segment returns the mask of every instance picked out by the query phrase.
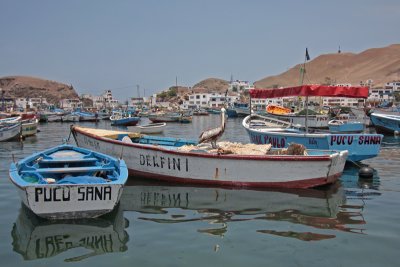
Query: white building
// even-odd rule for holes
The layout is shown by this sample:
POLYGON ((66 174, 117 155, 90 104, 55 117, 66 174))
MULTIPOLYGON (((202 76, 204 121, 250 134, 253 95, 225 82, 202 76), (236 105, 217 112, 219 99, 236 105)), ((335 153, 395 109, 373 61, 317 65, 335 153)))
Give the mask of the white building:
POLYGON ((400 81, 392 81, 394 82, 389 82, 385 84, 385 89, 391 89, 393 92, 400 91, 400 81))
POLYGON ((369 96, 367 100, 369 102, 383 102, 385 101, 390 102, 394 100, 393 91, 394 93, 393 87, 392 89, 388 88, 387 89, 385 85, 385 88, 370 88, 369 91, 369 96))
POLYGON ((187 100, 183 101, 183 103, 180 107, 183 109, 209 108, 218 108, 223 107, 225 103, 229 104, 235 102, 239 100, 239 96, 237 95, 229 95, 225 96, 224 94, 212 93, 196 93, 192 94, 188 94, 189 100, 187 100))
POLYGON ((254 89, 254 86, 248 81, 236 80, 229 83, 229 85, 228 90, 231 91, 238 92, 247 90, 254 89))
POLYGON ((25 98, 17 98, 16 97, 15 102, 16 107, 20 109, 24 109, 24 110, 26 109, 28 104, 28 100, 25 98))
POLYGON ((82 101, 81 101, 78 99, 64 99, 60 100, 60 107, 66 110, 72 110, 78 108, 82 108, 82 101))
POLYGON ((28 107, 31 108, 39 108, 44 107, 49 105, 46 98, 38 97, 40 98, 29 98, 28 101, 28 107))

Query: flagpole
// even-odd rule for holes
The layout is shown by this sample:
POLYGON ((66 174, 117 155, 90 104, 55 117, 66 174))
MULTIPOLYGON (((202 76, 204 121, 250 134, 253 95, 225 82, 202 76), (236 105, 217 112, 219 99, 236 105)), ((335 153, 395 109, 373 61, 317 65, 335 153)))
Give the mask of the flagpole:
MULTIPOLYGON (((308 49, 306 48, 305 58, 304 61, 302 69, 301 81, 301 85, 303 85, 304 77, 306 71, 305 69, 306 61, 309 60, 308 49)), ((306 133, 308 133, 308 96, 306 96, 305 105, 306 112, 305 119, 305 123, 306 133)))

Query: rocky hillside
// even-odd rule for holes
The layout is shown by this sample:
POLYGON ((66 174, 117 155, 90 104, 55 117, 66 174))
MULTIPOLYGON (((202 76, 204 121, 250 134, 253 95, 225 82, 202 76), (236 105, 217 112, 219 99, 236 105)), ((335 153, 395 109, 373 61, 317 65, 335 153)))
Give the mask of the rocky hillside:
POLYGON ((202 81, 201 81, 193 86, 193 89, 205 89, 206 92, 218 92, 223 93, 228 89, 229 83, 230 82, 221 79, 213 78, 209 78, 202 81))
MULTIPOLYGON (((373 80, 373 86, 380 86, 388 82, 395 80, 400 80, 400 44, 395 44, 387 47, 379 48, 374 48, 366 50, 358 54, 350 53, 345 53, 327 54, 321 55, 306 63, 306 74, 304 79, 304 83, 316 83, 320 84, 341 83, 350 83, 357 86, 361 81, 365 83, 369 79, 373 80)), ((254 83, 257 88, 269 88, 274 87, 299 85, 300 81, 300 68, 303 64, 299 64, 279 75, 267 77, 254 83)))
POLYGON ((47 102, 54 104, 58 104, 60 99, 71 98, 77 98, 78 96, 74 89, 72 85, 69 85, 57 82, 34 77, 20 76, 9 76, 0 78, 0 86, 5 92, 5 96, 17 97, 32 98, 41 97, 46 98, 47 102))

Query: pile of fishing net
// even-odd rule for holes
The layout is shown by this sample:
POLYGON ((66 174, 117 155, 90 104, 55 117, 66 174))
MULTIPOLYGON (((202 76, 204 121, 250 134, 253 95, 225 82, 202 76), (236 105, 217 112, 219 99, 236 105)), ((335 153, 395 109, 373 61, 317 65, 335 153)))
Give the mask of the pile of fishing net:
POLYGON ((233 142, 224 141, 224 142, 217 142, 218 149, 213 149, 210 144, 200 144, 195 146, 193 145, 188 145, 178 148, 179 151, 188 152, 195 152, 217 154, 224 154, 247 155, 308 155, 304 145, 294 143, 290 144, 288 148, 278 149, 272 149, 272 144, 245 144, 233 142))

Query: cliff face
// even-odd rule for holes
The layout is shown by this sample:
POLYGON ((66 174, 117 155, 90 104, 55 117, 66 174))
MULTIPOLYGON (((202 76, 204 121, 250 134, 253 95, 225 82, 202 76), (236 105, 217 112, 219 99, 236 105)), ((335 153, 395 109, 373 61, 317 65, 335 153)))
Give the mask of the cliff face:
MULTIPOLYGON (((373 82, 373 86, 381 86, 388 82, 395 80, 400 80, 400 44, 395 44, 387 47, 379 48, 374 48, 366 50, 358 54, 350 53, 325 54, 317 57, 311 61, 306 63, 306 73, 304 79, 304 83, 324 84, 333 82, 338 83, 350 83, 357 86, 361 81, 364 82, 372 78, 373 82)), ((303 64, 299 64, 279 75, 267 77, 255 82, 255 86, 259 88, 269 88, 275 86, 294 86, 300 84, 300 69, 303 64)))
POLYGON ((57 82, 34 77, 20 76, 9 76, 0 78, 0 87, 5 91, 5 95, 8 96, 18 98, 18 97, 31 98, 41 97, 46 98, 47 102, 53 104, 58 104, 60 99, 71 98, 78 98, 78 95, 74 89, 72 85, 68 85, 61 83, 57 82))

